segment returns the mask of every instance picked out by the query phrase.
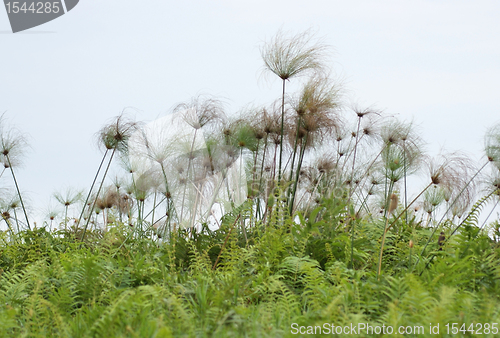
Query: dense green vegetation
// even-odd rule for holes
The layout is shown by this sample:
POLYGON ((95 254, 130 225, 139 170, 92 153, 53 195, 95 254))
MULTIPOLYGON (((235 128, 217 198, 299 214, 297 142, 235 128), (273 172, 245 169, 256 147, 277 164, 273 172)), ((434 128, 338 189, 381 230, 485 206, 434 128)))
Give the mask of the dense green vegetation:
POLYGON ((324 62, 328 49, 307 33, 291 37, 279 34, 261 49, 266 70, 282 79, 282 95, 272 106, 246 109, 238 118, 228 118, 220 101, 202 96, 173 109, 176 120, 188 126, 189 132, 172 140, 153 127, 132 121, 124 113, 100 130, 97 138, 105 153, 88 193, 70 190, 54 194, 62 209, 50 210, 42 226, 30 221, 15 174, 26 145, 21 134, 0 121, 0 158, 3 164, 2 183, 11 178, 14 194, 5 193, 0 205, 5 231, 0 233, 0 337, 266 337, 299 336, 308 333, 329 333, 327 325, 350 326, 393 327, 393 335, 358 329, 353 336, 416 336, 440 337, 471 336, 500 337, 500 222, 490 219, 499 201, 500 175, 500 127, 492 127, 485 137, 485 159, 478 168, 468 158, 456 153, 428 157, 415 125, 384 116, 373 108, 349 109, 343 104, 340 85, 330 79, 324 62), (299 93, 287 94, 286 82, 306 79, 299 93), (118 162, 125 168, 125 174, 110 180, 109 169, 118 162), (423 188, 415 178, 416 173, 424 174, 423 188), (397 333, 402 326, 407 334, 397 333), (197 146, 201 138, 205 147, 197 146))
MULTIPOLYGON (((7 244, 4 235, 0 255, 1 276, 0 281, 0 335, 4 337, 90 336, 105 337, 235 336, 270 337, 290 335, 292 322, 306 326, 327 323, 338 325, 365 323, 373 325, 418 326, 441 323, 442 333, 446 323, 492 323, 500 320, 500 274, 498 245, 472 225, 468 226, 442 251, 435 251, 436 256, 428 268, 424 269, 427 260, 422 260, 415 266, 410 263, 409 237, 414 238, 413 252, 419 252, 433 229, 404 224, 387 238, 383 277, 378 281, 376 272, 383 222, 356 221, 355 266, 350 270, 350 239, 336 213, 326 212, 318 222, 310 220, 295 224, 291 220, 247 229, 247 240, 237 231, 232 230, 234 217, 228 217, 220 230, 213 232, 206 229, 187 242, 187 233, 181 232, 169 242, 160 244, 147 238, 137 239, 126 237, 131 231, 123 226, 112 227, 107 233, 92 232, 83 246, 68 233, 51 234, 42 229, 20 233, 19 244, 7 244), (213 266, 221 252, 218 264, 213 266)), ((322 205, 331 211, 342 206, 341 201, 329 199, 322 205)))

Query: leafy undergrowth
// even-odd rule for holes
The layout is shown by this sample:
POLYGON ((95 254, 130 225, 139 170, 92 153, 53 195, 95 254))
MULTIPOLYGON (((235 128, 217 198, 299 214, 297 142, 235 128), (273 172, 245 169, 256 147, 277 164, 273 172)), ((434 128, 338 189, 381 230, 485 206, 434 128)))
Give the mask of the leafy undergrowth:
MULTIPOLYGON (((421 227, 419 223, 403 224, 388 233, 381 277, 377 278, 378 251, 383 225, 365 220, 357 220, 353 253, 354 265, 351 269, 351 242, 349 233, 325 212, 318 223, 300 216, 293 222, 287 217, 247 229, 245 236, 233 229, 243 220, 229 217, 215 233, 205 228, 201 233, 180 232, 168 241, 161 242, 134 235, 130 227, 117 224, 104 233, 91 232, 83 244, 70 232, 49 233, 43 229, 20 232, 15 242, 3 232, 0 249, 0 337, 270 337, 293 336, 293 327, 308 326, 368 324, 374 326, 424 326, 426 333, 413 336, 474 336, 467 332, 456 335, 447 334, 445 324, 500 323, 500 282, 499 249, 496 243, 473 227, 466 227, 439 251, 437 243, 430 245, 432 254, 425 258, 418 255, 432 229, 421 227), (440 334, 430 334, 430 323, 440 326, 440 334), (412 257, 408 243, 410 236, 413 240, 412 257)), ((358 332, 357 337, 385 336, 358 332)), ((499 336, 492 333, 481 336, 499 336)))

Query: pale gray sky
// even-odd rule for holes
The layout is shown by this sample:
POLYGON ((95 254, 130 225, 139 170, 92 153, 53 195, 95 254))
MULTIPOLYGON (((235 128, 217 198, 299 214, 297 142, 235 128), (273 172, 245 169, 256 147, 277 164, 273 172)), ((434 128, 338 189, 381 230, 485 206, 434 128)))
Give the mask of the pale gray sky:
POLYGON ((500 5, 497 1, 477 0, 407 1, 401 0, 301 1, 291 0, 269 1, 259 0, 180 1, 82 0, 72 11, 56 20, 22 33, 11 34, 6 12, 0 8, 0 112, 5 111, 10 122, 28 135, 33 149, 26 155, 23 168, 18 170, 20 188, 28 193, 33 208, 43 211, 52 192, 68 187, 89 188, 102 153, 94 145, 94 135, 100 127, 129 106, 137 107, 136 119, 148 122, 167 113, 172 106, 201 93, 225 97, 230 111, 234 112, 249 103, 258 104, 268 103, 280 96, 280 82, 262 80, 260 73, 262 66, 259 47, 279 30, 298 32, 311 28, 336 50, 330 61, 333 68, 344 80, 347 97, 363 105, 372 105, 404 120, 414 120, 421 128, 429 150, 436 151, 443 147, 449 150, 464 150, 479 158, 482 154, 482 139, 486 128, 500 120, 500 26, 497 22, 500 5))

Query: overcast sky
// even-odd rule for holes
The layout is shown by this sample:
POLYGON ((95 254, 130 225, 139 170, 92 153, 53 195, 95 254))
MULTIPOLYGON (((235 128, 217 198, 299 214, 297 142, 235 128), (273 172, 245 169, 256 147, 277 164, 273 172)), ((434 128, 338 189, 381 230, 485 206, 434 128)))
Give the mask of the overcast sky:
POLYGON ((0 112, 5 112, 9 122, 28 135, 31 148, 18 172, 19 184, 29 197, 33 209, 43 213, 53 192, 68 187, 89 188, 102 155, 94 143, 94 135, 102 126, 126 107, 136 107, 136 120, 151 121, 168 113, 172 106, 202 93, 224 97, 230 111, 235 112, 246 105, 269 103, 280 96, 280 81, 262 81, 259 47, 279 30, 298 32, 310 29, 336 50, 329 61, 336 74, 342 78, 348 99, 363 106, 374 106, 404 120, 412 120, 419 125, 432 153, 441 149, 465 151, 479 159, 482 154, 483 136, 488 127, 500 121, 500 26, 497 22, 500 5, 499 1, 419 0, 284 1, 242 0, 184 1, 82 0, 71 12, 51 22, 24 32, 12 34, 6 12, 0 8, 0 112))

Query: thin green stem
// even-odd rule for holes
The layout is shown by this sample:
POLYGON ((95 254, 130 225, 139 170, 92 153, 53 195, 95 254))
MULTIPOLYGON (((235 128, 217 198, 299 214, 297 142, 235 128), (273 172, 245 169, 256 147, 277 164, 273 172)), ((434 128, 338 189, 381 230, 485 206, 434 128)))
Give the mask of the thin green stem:
MULTIPOLYGON (((83 207, 76 226, 79 227, 80 223, 82 218, 89 199, 91 195, 93 188, 96 182, 101 169, 108 152, 108 149, 106 149, 106 150, 100 164, 98 169, 91 186, 89 192, 83 205, 83 207)), ((91 214, 90 212, 89 217, 90 219, 91 214)))
POLYGON ((382 262, 383 252, 385 241, 387 231, 388 221, 390 215, 388 215, 384 218, 386 218, 385 227, 384 225, 384 230, 382 238, 381 247, 380 251, 379 258, 377 273, 377 279, 380 279, 381 269, 382 262))
MULTIPOLYGON (((406 151, 405 142, 403 139, 403 159, 404 179, 404 196, 405 210, 407 206, 407 176, 406 157, 406 151)), ((405 213, 405 222, 407 225, 408 221, 408 215, 409 214, 405 213)))
POLYGON ((284 78, 282 81, 283 86, 282 87, 282 104, 281 121, 281 125, 280 146, 280 156, 279 161, 278 180, 278 184, 280 183, 281 179, 282 156, 283 152, 283 146, 284 126, 285 105, 285 85, 286 81, 284 78))
POLYGON ((17 232, 18 233, 20 232, 19 221, 17 215, 16 209, 14 207, 13 210, 16 222, 17 232))
POLYGON ((349 192, 348 197, 347 204, 348 206, 352 195, 352 189, 353 185, 352 183, 354 179, 355 162, 356 162, 357 149, 359 140, 358 139, 359 131, 360 127, 361 117, 358 117, 358 122, 356 134, 356 139, 354 149, 353 160, 351 172, 351 179, 350 177, 351 184, 349 188, 349 192))
POLYGON ((67 230, 67 219, 68 221, 67 217, 68 205, 65 205, 65 230, 67 230))
MULTIPOLYGON (((186 172, 187 174, 186 180, 189 181, 189 178, 191 166, 193 151, 194 146, 198 129, 195 129, 195 131, 190 150, 188 163, 188 167, 186 172)), ((182 222, 183 218, 183 213, 184 207, 185 197, 187 186, 185 183, 184 188, 182 202, 181 207, 180 222, 182 222)), ((162 165, 162 169, 163 171, 163 167, 162 165)), ((165 179, 166 181, 166 177, 165 175, 165 179)), ((193 175, 194 177, 194 172, 193 175)))
POLYGON ((300 115, 297 124, 296 133, 295 137, 293 154, 292 159, 290 170, 289 181, 292 181, 293 177, 293 173, 295 161, 296 154, 298 145, 299 135, 300 125, 302 118, 300 115))
MULTIPOLYGON (((258 187, 259 194, 262 190, 262 185, 264 169, 265 158, 268 144, 268 134, 266 133, 264 144, 264 149, 262 157, 261 167, 260 169, 259 188, 258 187)), ((256 212, 256 219, 257 221, 259 214, 260 216, 260 204, 261 200, 260 197, 257 201, 256 212)))
POLYGON ((289 212, 290 216, 292 216, 294 207, 295 197, 298 183, 299 179, 300 171, 302 164, 305 152, 305 148, 307 143, 308 136, 308 132, 306 134, 303 141, 302 140, 301 150, 299 156, 299 161, 297 166, 296 177, 294 183, 291 199, 289 207, 289 212))
POLYGON ((31 229, 28 217, 24 203, 22 197, 17 181, 16 177, 14 173, 10 159, 10 156, 7 154, 5 154, 5 156, 8 162, 10 170, 12 174, 15 185, 21 204, 26 220, 29 231, 31 229))
POLYGON ((102 179, 101 183, 97 192, 96 197, 93 203, 89 213, 89 216, 85 225, 83 232, 81 241, 83 242, 86 234, 87 228, 89 224, 91 216, 95 207, 98 197, 104 183, 106 176, 111 164, 114 155, 117 149, 113 149, 113 152, 112 152, 107 166, 102 179))
POLYGON ((153 205, 152 214, 151 223, 153 226, 154 222, 154 217, 156 205, 157 193, 157 192, 155 189, 154 196, 153 205))

